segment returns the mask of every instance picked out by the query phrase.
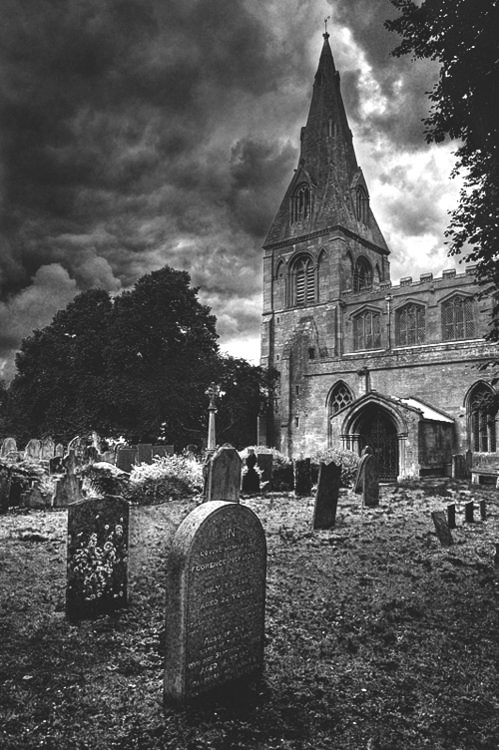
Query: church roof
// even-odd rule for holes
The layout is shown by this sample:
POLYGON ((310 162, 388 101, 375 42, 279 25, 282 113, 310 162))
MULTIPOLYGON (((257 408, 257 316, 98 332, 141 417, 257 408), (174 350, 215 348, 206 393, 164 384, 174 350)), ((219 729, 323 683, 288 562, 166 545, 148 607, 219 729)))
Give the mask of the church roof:
POLYGON ((358 166, 340 89, 340 76, 336 69, 329 41, 329 35, 326 31, 313 87, 312 97, 307 122, 301 133, 301 149, 298 165, 284 198, 268 233, 264 246, 307 235, 322 230, 341 227, 385 253, 389 252, 387 246, 369 206, 369 193, 361 170, 358 166), (294 194, 305 185, 310 192, 310 209, 305 216, 293 215, 291 207, 294 194))

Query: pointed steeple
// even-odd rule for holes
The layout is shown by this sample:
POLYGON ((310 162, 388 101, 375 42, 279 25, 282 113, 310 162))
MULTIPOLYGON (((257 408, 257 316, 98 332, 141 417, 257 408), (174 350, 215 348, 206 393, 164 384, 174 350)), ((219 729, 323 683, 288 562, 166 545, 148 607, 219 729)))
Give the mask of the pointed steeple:
POLYGON ((324 41, 314 82, 311 102, 306 125, 301 132, 301 147, 298 165, 280 208, 269 230, 264 247, 310 234, 318 231, 340 227, 381 250, 385 254, 389 252, 369 206, 369 195, 365 181, 356 159, 340 89, 340 76, 336 70, 327 30, 323 35, 324 41))

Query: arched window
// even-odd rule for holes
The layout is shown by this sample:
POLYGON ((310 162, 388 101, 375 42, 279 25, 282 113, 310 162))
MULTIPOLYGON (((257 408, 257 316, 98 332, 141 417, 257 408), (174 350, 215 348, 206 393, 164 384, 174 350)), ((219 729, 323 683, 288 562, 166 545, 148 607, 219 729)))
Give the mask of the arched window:
POLYGON ((373 274, 371 265, 365 257, 361 256, 356 260, 354 268, 353 288, 354 292, 358 292, 364 289, 370 288, 372 286, 373 274))
POLYGON ((283 262, 281 260, 278 265, 276 272, 274 284, 274 308, 277 309, 284 307, 285 299, 285 267, 283 262))
POLYGON ((397 346, 407 346, 424 343, 425 338, 425 308, 420 305, 412 303, 407 304, 395 311, 395 338, 397 346))
POLYGON ((495 394, 490 386, 484 383, 478 383, 471 391, 468 398, 468 421, 470 433, 470 446, 473 451, 482 452, 495 453, 496 449, 496 421, 497 407, 495 394))
POLYGON ((351 391, 344 382, 340 381, 333 388, 330 394, 329 401, 329 411, 330 415, 333 415, 351 403, 353 399, 351 391))
POLYGON ((311 205, 310 192, 310 187, 306 184, 302 183, 296 189, 291 201, 291 222, 293 223, 300 222, 308 218, 310 214, 311 205))
POLYGON ((302 256, 296 260, 292 268, 292 287, 293 295, 292 304, 297 306, 304 305, 313 304, 316 300, 315 270, 311 258, 302 256))
POLYGON ((443 303, 441 308, 442 320, 442 340, 447 341, 472 338, 475 337, 475 328, 473 308, 473 299, 460 295, 456 295, 443 303))
POLYGON ((369 310, 368 309, 354 318, 354 350, 358 350, 378 348, 381 346, 381 327, 380 323, 381 319, 380 313, 369 310))
POLYGON ((369 199, 367 194, 363 187, 360 186, 355 189, 355 210, 357 219, 366 225, 368 223, 369 207, 369 199))

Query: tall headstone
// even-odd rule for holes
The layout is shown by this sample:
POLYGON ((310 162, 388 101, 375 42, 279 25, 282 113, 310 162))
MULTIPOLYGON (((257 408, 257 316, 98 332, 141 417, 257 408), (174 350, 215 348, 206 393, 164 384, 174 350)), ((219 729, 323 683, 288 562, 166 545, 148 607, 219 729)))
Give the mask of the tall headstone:
POLYGON ((221 500, 225 501, 238 503, 240 498, 241 477, 242 469, 242 461, 237 451, 230 444, 225 444, 216 450, 209 460, 207 470, 207 477, 205 493, 205 501, 217 501, 221 500))
POLYGON ((53 507, 65 507, 71 504, 82 500, 82 479, 76 475, 77 460, 74 449, 70 449, 69 454, 63 460, 63 468, 65 472, 61 478, 57 480, 55 490, 53 501, 53 507))
POLYGON ((266 552, 265 534, 258 518, 248 507, 239 504, 213 501, 200 505, 185 518, 175 534, 168 566, 166 621, 166 661, 164 687, 165 701, 186 702, 197 696, 236 682, 245 682, 261 673, 263 668, 266 552))
POLYGON ((337 465, 332 461, 327 464, 323 462, 320 463, 317 489, 314 508, 313 525, 313 529, 328 529, 334 526, 336 517, 337 506, 341 481, 341 465, 337 465))
POLYGON ((63 444, 59 443, 55 446, 55 457, 63 457, 64 455, 64 448, 63 444))
POLYGON ((355 492, 362 495, 364 505, 368 507, 376 507, 379 503, 379 484, 376 466, 376 460, 373 450, 370 446, 366 446, 363 450, 359 464, 354 489, 355 492))
POLYGON ((66 614, 71 621, 111 612, 127 604, 127 579, 129 532, 129 503, 120 497, 110 497, 103 498, 92 498, 71 505, 68 509, 68 540, 67 563, 66 614))
POLYGON ((301 459, 293 461, 294 471, 294 491, 296 496, 305 496, 307 497, 311 495, 312 487, 310 457, 305 459, 301 459))
POLYGON ((48 460, 52 459, 55 455, 55 443, 52 437, 48 436, 43 439, 41 445, 41 452, 40 456, 42 460, 48 460))
POLYGON ((482 521, 485 521, 487 518, 486 503, 487 502, 483 499, 479 501, 479 503, 480 517, 482 521))
POLYGON ((452 503, 447 506, 447 524, 450 529, 456 529, 456 508, 455 503, 452 503))
POLYGON ((1 451, 1 458, 8 459, 13 457, 13 455, 17 456, 18 449, 17 448, 17 444, 15 439, 11 437, 6 437, 3 441, 1 451))
POLYGON ((448 526, 445 513, 442 511, 433 511, 431 514, 434 524, 437 535, 442 546, 449 546, 453 544, 453 538, 448 526))
POLYGON ((135 464, 135 460, 137 452, 137 449, 134 447, 121 447, 123 448, 118 448, 116 458, 116 467, 125 472, 130 473, 132 469, 135 464))
POLYGON ((468 523, 473 523, 474 521, 474 501, 472 500, 464 504, 465 514, 465 521, 468 523))
POLYGON ((36 439, 30 439, 25 448, 24 453, 25 459, 39 460, 41 456, 41 452, 42 444, 40 440, 36 439))
POLYGON ((137 448, 136 463, 139 464, 144 463, 148 464, 152 464, 153 460, 153 444, 138 443, 137 448))

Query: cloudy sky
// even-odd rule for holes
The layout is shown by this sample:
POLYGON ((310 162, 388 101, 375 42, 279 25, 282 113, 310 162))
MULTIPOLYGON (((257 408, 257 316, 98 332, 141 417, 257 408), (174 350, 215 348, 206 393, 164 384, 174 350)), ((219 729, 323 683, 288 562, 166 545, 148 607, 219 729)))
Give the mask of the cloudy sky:
POLYGON ((383 22, 397 13, 386 0, 42 0, 3 0, 0 42, 0 377, 12 377, 14 353, 23 337, 43 326, 80 291, 96 286, 116 293, 131 286, 140 276, 166 264, 189 271, 204 303, 217 315, 221 350, 257 361, 261 304, 261 244, 298 160, 299 129, 305 122, 321 47, 324 16, 331 16, 328 29, 358 158, 369 185, 373 209, 391 250, 392 279, 453 266, 442 243, 448 210, 454 205, 460 185, 448 178, 453 164, 452 145, 426 146, 421 121, 436 74, 434 64, 390 57, 398 38, 384 30, 383 22))

